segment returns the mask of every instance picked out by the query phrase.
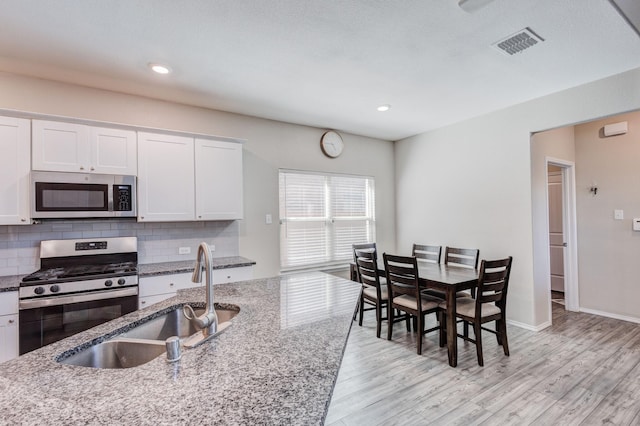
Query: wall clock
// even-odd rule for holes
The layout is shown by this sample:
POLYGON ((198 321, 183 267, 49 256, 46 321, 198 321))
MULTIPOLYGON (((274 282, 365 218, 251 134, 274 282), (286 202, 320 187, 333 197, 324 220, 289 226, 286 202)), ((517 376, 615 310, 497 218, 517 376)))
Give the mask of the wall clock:
POLYGON ((328 131, 323 134, 321 141, 321 148, 323 153, 327 156, 331 158, 335 158, 339 156, 342 152, 344 147, 344 143, 342 138, 338 132, 332 131, 328 131))

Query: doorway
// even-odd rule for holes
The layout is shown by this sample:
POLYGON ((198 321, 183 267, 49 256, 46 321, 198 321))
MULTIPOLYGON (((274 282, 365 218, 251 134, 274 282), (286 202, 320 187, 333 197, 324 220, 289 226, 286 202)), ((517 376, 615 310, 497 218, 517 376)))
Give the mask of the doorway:
POLYGON ((549 246, 549 274, 550 278, 549 303, 561 303, 568 311, 579 311, 577 272, 577 238, 575 180, 575 163, 559 159, 547 158, 547 198, 549 246))
POLYGON ((564 263, 564 249, 567 245, 564 239, 563 226, 563 193, 562 170, 558 165, 549 164, 547 168, 548 199, 549 246, 550 266, 551 302, 565 307, 564 263))

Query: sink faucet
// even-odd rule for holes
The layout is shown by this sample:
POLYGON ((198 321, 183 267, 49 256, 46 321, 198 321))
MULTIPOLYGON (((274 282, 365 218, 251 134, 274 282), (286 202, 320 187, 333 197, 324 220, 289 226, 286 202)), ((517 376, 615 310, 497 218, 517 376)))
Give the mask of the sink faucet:
POLYGON ((196 257, 196 262, 192 278, 192 282, 197 283, 202 282, 202 269, 204 268, 206 276, 206 308, 204 313, 197 317, 192 307, 188 305, 183 305, 183 313, 185 317, 201 329, 204 337, 212 336, 217 332, 218 324, 218 320, 214 305, 214 296, 212 274, 211 255, 211 251, 207 243, 203 242, 199 245, 196 257), (204 257, 204 265, 201 263, 204 257))

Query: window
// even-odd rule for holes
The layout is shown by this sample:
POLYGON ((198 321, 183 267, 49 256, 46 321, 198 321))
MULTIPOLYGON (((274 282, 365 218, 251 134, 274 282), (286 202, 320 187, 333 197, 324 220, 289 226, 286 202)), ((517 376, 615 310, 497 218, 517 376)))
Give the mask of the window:
POLYGON ((352 257, 352 244, 375 241, 375 224, 374 179, 369 177, 281 170, 279 176, 280 200, 281 266, 283 270, 348 262, 352 257))

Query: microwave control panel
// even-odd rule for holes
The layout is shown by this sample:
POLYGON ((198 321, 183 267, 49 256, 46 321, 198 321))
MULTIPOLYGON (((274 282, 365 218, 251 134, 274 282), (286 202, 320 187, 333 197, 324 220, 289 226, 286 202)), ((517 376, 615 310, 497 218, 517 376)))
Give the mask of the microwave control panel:
POLYGON ((113 195, 114 211, 132 211, 132 189, 131 185, 113 185, 113 195))

